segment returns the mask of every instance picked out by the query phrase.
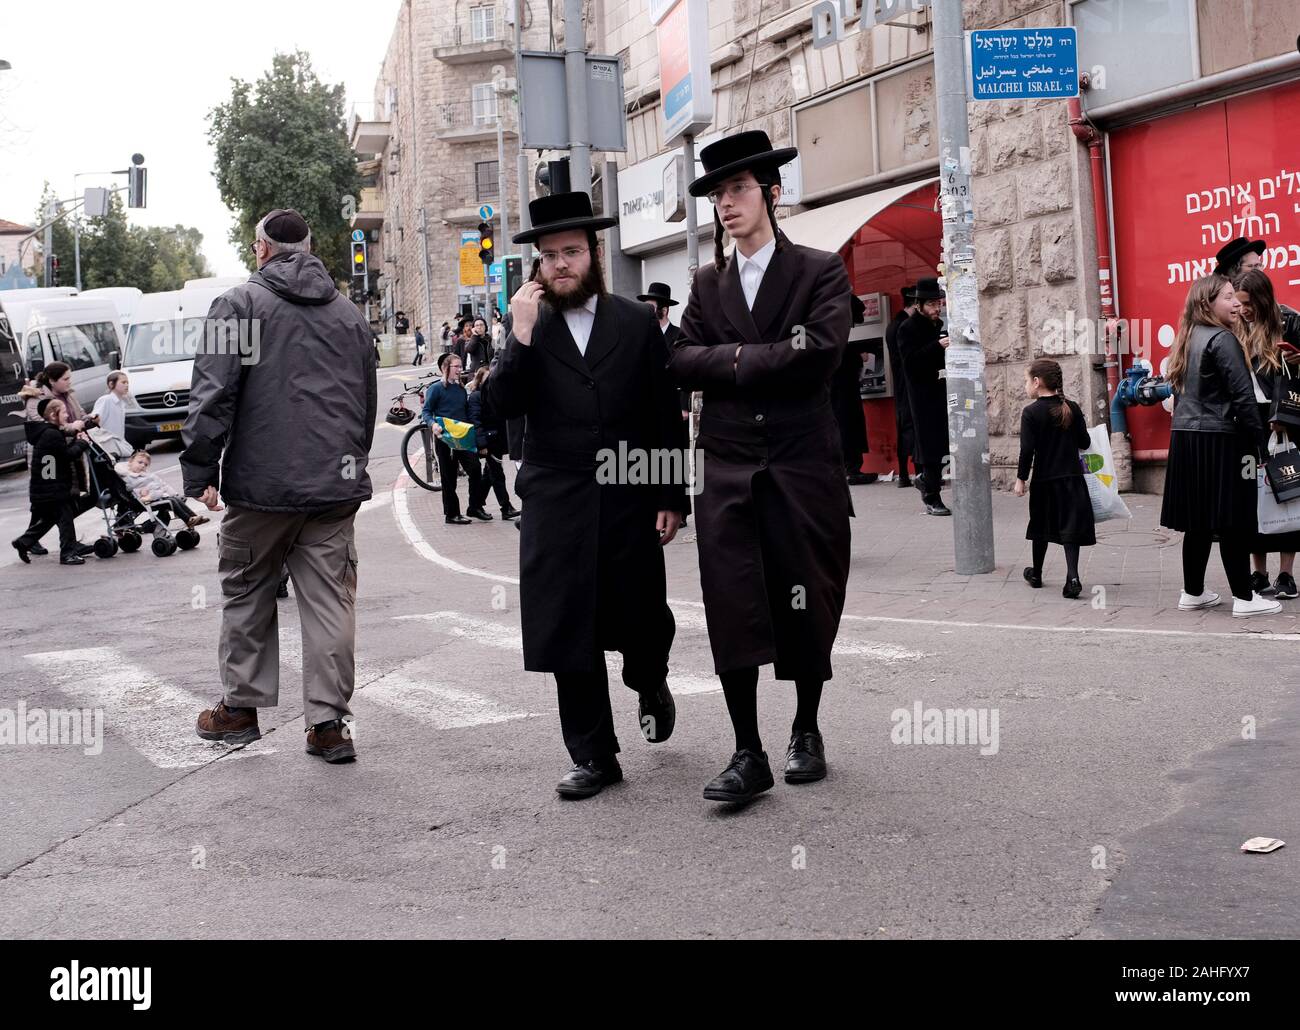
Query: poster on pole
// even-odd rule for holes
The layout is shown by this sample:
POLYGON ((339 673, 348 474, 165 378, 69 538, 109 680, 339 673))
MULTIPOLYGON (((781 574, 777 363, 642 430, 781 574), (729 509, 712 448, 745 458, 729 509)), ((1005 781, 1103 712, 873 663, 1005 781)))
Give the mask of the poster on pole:
POLYGON ((480 233, 476 230, 462 230, 460 236, 459 261, 459 285, 463 287, 481 287, 485 285, 485 267, 479 256, 481 240, 480 233))
POLYGON ((656 27, 659 61, 663 119, 663 142, 665 146, 684 134, 694 135, 713 123, 714 111, 708 41, 708 5, 706 0, 652 0, 650 7, 651 18, 656 27))

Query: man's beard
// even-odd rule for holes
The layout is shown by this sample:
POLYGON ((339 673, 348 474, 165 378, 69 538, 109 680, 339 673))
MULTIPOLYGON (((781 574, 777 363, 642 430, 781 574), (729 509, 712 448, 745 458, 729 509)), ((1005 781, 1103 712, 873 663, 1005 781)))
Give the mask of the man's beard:
POLYGON ((561 294, 552 287, 550 279, 544 277, 541 281, 544 300, 559 312, 581 308, 593 296, 599 297, 605 293, 603 274, 599 261, 593 251, 591 261, 587 272, 569 292, 561 294))

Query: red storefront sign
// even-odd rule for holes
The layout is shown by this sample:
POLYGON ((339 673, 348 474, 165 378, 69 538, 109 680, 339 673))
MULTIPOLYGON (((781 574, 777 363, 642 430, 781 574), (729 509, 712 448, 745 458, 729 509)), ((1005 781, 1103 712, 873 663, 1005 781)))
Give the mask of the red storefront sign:
MULTIPOLYGON (((1300 83, 1267 89, 1111 133, 1109 138, 1119 315, 1127 321, 1125 367, 1142 358, 1162 372, 1191 281, 1213 271, 1217 249, 1239 236, 1265 240, 1264 264, 1280 301, 1300 308, 1300 132, 1295 131, 1300 110, 1300 83)), ((1163 407, 1132 408, 1127 413, 1134 451, 1164 451, 1169 444, 1170 415, 1163 407)))

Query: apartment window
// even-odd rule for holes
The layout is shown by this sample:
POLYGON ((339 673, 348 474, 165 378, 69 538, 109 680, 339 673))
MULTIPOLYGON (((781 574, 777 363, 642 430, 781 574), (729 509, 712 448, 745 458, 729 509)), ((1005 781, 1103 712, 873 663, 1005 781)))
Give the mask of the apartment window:
POLYGON ((475 162, 475 181, 476 189, 475 194, 476 200, 480 202, 492 199, 498 199, 500 195, 499 178, 499 166, 497 160, 475 162))
POLYGON ((472 117, 475 125, 494 124, 497 117, 497 100, 493 82, 474 84, 472 88, 472 117))
POLYGON ((471 42, 480 43, 496 39, 495 7, 488 5, 470 7, 470 18, 471 42))

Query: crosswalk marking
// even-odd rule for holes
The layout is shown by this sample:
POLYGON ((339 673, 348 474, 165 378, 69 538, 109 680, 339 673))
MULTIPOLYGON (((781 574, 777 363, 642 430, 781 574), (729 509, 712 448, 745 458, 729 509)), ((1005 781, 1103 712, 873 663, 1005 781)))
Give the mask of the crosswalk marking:
MULTIPOLYGON (((928 657, 926 653, 894 645, 886 644, 849 641, 843 639, 841 627, 841 635, 833 647, 832 654, 841 656, 866 658, 890 664, 908 661, 913 661, 928 657)), ((687 629, 707 632, 707 622, 702 608, 673 606, 673 614, 679 629, 687 629)))
POLYGON ((353 707, 360 705, 363 723, 366 706, 372 702, 442 730, 493 724, 532 717, 537 714, 509 709, 482 695, 398 674, 390 674, 354 694, 353 707))
POLYGON ((86 706, 104 709, 106 731, 119 735, 157 768, 185 768, 204 765, 224 754, 236 759, 275 752, 263 739, 243 748, 231 749, 218 742, 204 741, 195 735, 194 724, 200 710, 210 707, 212 699, 203 699, 170 683, 143 666, 134 664, 114 648, 100 647, 37 653, 23 656, 49 679, 58 690, 86 706))

